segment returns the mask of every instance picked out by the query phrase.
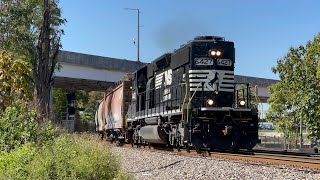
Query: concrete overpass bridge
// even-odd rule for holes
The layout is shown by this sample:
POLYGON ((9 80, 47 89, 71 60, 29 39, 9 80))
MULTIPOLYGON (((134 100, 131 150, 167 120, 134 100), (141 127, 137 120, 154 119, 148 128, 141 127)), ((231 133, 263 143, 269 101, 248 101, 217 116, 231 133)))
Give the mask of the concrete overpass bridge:
MULTIPOLYGON (((60 51, 58 55, 58 61, 61 66, 60 71, 55 72, 55 77, 54 86, 57 87, 72 89, 79 89, 93 91, 104 91, 111 85, 116 82, 123 77, 126 73, 136 71, 140 67, 144 65, 144 63, 133 61, 128 60, 105 57, 72 52, 64 51, 60 51)), ((258 85, 258 95, 262 102, 266 102, 269 95, 266 89, 269 85, 277 82, 277 80, 253 77, 243 76, 239 75, 235 75, 235 83, 249 83, 253 85, 258 85)))
POLYGON ((57 87, 73 89, 77 89, 93 91, 104 91, 111 85, 119 80, 127 73, 136 71, 140 67, 145 64, 128 60, 97 56, 79 53, 64 51, 59 51, 58 57, 58 61, 61 67, 59 71, 55 72, 55 77, 54 86, 57 87))

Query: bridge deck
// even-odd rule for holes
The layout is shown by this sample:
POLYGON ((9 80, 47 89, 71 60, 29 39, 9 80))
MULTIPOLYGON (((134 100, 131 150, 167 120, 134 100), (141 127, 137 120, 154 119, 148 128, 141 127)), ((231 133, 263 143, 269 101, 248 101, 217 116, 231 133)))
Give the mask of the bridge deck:
MULTIPOLYGON (((118 59, 114 58, 97 56, 73 52, 64 51, 60 51, 58 55, 58 61, 62 66, 60 72, 56 72, 55 83, 56 87, 88 90, 103 91, 107 89, 111 85, 115 82, 119 80, 125 74, 129 72, 133 72, 145 65, 144 63, 122 59, 118 59)), ((253 85, 258 85, 258 94, 261 100, 265 102, 269 95, 266 89, 269 85, 276 83, 278 80, 254 77, 235 75, 235 83, 249 83, 253 85)))

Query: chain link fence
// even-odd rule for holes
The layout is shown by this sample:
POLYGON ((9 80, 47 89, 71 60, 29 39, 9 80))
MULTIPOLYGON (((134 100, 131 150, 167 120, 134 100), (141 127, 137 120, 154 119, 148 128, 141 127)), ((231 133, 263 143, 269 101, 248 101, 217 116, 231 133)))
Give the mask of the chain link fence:
MULTIPOLYGON (((298 149, 300 148, 299 143, 300 145, 299 137, 293 138, 286 138, 279 136, 274 136, 260 135, 259 138, 261 140, 261 144, 258 144, 259 147, 268 148, 287 149, 298 149)), ((304 137, 302 145, 303 144, 302 148, 311 148, 311 144, 309 139, 305 138, 304 137)))

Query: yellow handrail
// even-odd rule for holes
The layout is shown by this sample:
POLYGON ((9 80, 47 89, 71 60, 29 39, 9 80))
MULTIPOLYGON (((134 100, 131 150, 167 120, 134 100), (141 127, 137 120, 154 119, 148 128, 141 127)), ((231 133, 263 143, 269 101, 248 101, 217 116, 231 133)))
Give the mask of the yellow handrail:
POLYGON ((254 88, 254 93, 256 101, 258 104, 261 103, 261 102, 258 95, 257 94, 257 89, 258 85, 255 85, 254 88))
POLYGON ((193 94, 189 100, 188 104, 187 105, 187 120, 186 118, 188 124, 189 107, 190 103, 198 89, 202 83, 203 82, 200 82, 197 87, 193 94))
POLYGON ((187 95, 188 89, 188 84, 186 83, 184 83, 186 87, 185 90, 185 94, 183 102, 182 109, 181 122, 183 121, 184 106, 187 95))

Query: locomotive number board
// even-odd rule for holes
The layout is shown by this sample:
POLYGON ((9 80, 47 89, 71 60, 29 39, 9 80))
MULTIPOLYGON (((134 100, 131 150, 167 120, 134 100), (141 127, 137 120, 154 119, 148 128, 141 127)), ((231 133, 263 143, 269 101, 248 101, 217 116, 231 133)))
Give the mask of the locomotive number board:
POLYGON ((211 58, 195 58, 194 61, 195 65, 200 66, 206 65, 205 66, 209 65, 213 65, 213 59, 211 58))
POLYGON ((217 59, 217 65, 222 66, 231 66, 232 64, 232 60, 230 59, 217 59))

